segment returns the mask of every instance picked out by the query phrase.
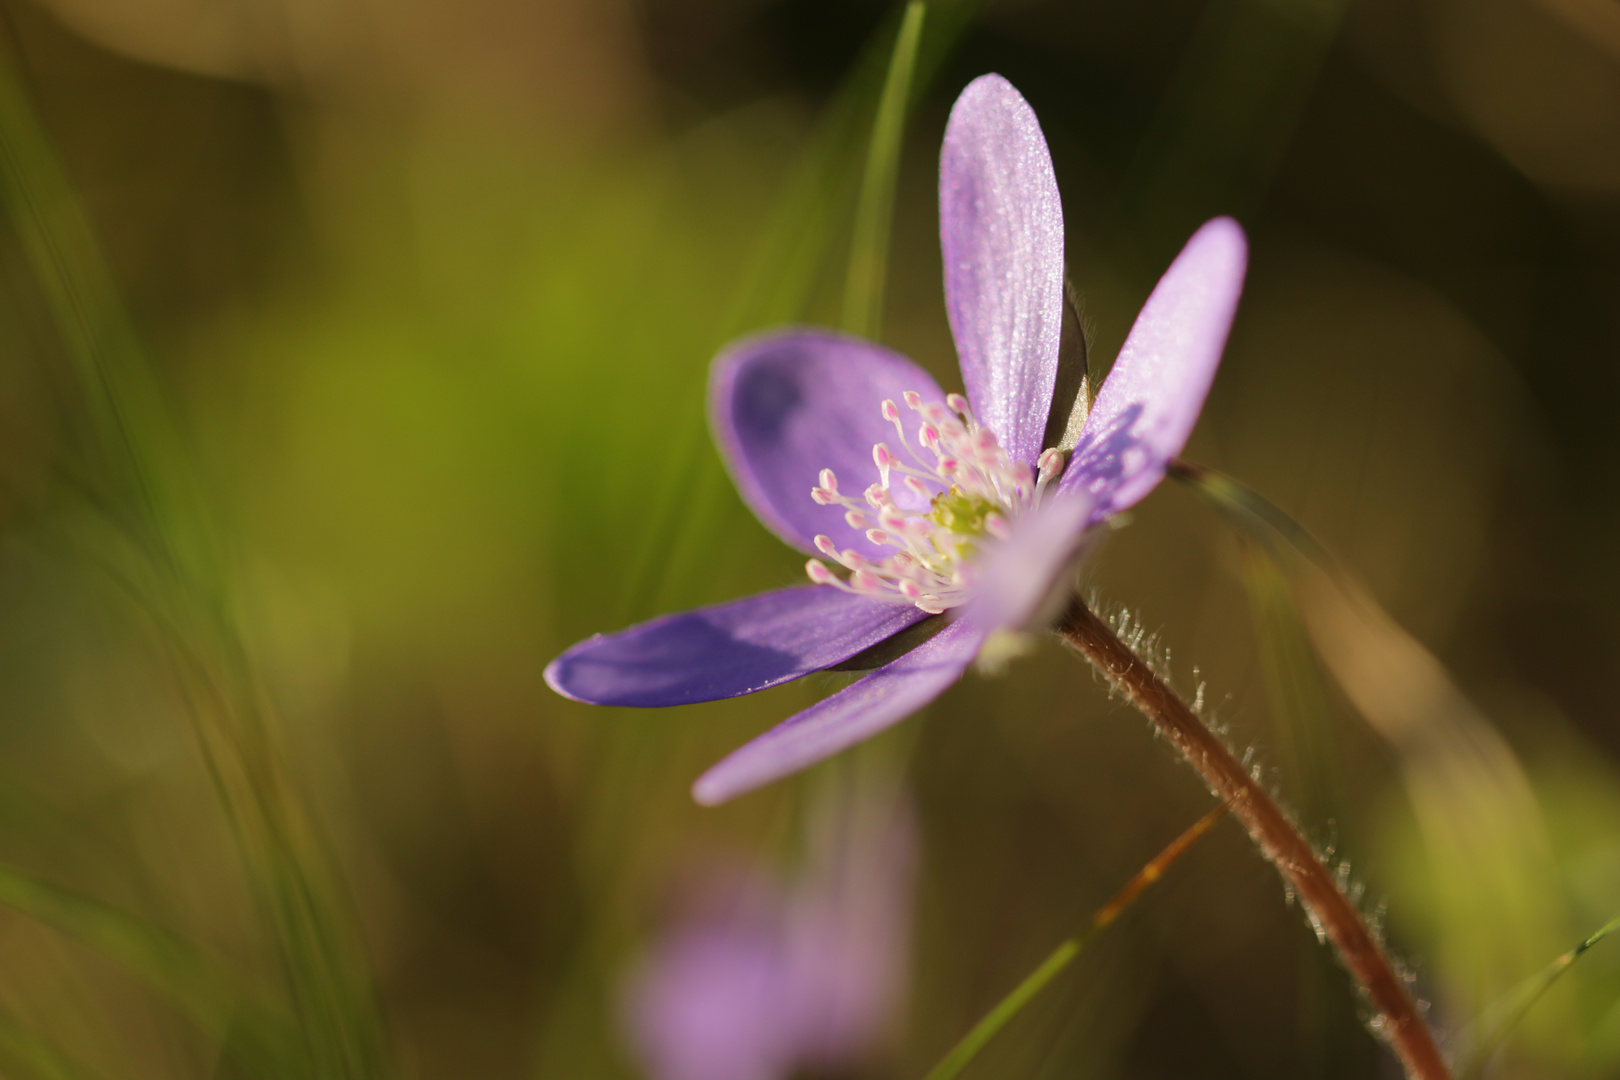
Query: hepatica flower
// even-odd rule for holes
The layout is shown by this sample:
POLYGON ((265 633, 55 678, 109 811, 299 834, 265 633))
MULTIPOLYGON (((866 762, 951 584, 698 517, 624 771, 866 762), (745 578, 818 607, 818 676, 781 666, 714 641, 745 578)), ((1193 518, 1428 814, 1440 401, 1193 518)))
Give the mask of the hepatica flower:
POLYGON ((740 493, 763 523, 787 543, 810 554, 809 583, 653 621, 578 643, 547 666, 546 680, 559 694, 590 703, 645 707, 693 703, 755 692, 865 656, 896 654, 856 682, 743 746, 698 779, 693 795, 711 805, 813 764, 888 727, 929 702, 959 677, 997 630, 1020 628, 1040 609, 1092 528, 1141 499, 1159 482, 1191 432, 1214 375, 1240 293, 1247 247, 1237 224, 1218 218, 1197 231, 1150 296, 1083 421, 1052 421, 1064 312, 1063 216, 1050 157, 1032 109, 1004 78, 987 74, 969 85, 953 107, 940 159, 940 209, 946 300, 966 394, 944 393, 916 363, 878 344, 818 329, 790 329, 736 342, 717 356, 711 372, 710 418, 717 444, 740 493))

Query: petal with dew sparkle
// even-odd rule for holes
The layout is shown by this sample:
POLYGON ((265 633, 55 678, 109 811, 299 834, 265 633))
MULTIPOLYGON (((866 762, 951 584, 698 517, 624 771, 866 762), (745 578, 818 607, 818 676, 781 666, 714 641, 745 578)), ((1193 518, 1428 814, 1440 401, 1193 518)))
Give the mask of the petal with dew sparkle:
POLYGON ((940 168, 940 217, 947 309, 968 394, 978 420, 996 432, 1013 459, 1033 464, 1041 449, 1055 382, 1062 317, 1063 262, 1063 212, 1047 146, 1031 107, 1004 78, 987 74, 968 85, 953 108, 945 135, 940 168))
POLYGON ((566 697, 593 704, 644 707, 659 707, 715 700, 756 692, 834 665, 880 642, 927 616, 915 607, 890 604, 822 586, 803 585, 649 621, 610 635, 599 635, 580 642, 552 661, 544 673, 548 685, 566 697))
POLYGON ((975 623, 960 618, 915 649, 747 743, 707 771, 694 785, 693 796, 699 804, 715 805, 817 763, 888 728, 933 700, 961 675, 974 658, 987 635, 975 623))
MULTIPOLYGON (((830 536, 840 549, 853 548, 869 558, 882 558, 889 550, 870 543, 862 532, 848 525, 838 507, 817 505, 810 496, 824 467, 834 470, 842 492, 857 499, 879 477, 871 455, 874 444, 884 441, 903 456, 894 427, 881 417, 881 403, 915 390, 926 400, 943 400, 944 394, 926 372, 904 356, 870 342, 827 331, 805 329, 779 332, 738 342, 717 356, 710 376, 710 419, 715 439, 741 495, 764 524, 790 545, 809 552, 818 533, 830 536)), ((904 506, 909 493, 897 485, 893 495, 904 506)))
POLYGON ((1126 508, 1145 496, 1162 479, 1166 467, 1184 448, 1212 383, 1236 309, 1246 268, 1247 246, 1241 228, 1231 218, 1217 218, 1204 225, 1191 239, 1150 295, 1098 394, 1058 490, 1065 492, 1086 491, 1096 500, 1096 519, 1126 508))

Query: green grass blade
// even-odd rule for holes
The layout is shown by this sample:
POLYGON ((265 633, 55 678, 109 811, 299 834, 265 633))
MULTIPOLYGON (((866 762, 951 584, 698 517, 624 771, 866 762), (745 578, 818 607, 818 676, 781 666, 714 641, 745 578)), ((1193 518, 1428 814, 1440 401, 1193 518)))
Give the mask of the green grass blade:
POLYGON ((903 135, 926 8, 923 0, 910 0, 902 18, 876 114, 854 225, 844 299, 842 325, 850 333, 874 339, 880 332, 892 217, 903 135))
POLYGON ((229 999, 221 995, 218 981, 206 974, 200 957, 182 941, 117 910, 45 883, 15 868, 0 866, 0 904, 30 917, 82 943, 100 955, 119 964, 215 1031, 222 1030, 230 1008, 229 999))
POLYGON ((926 1080, 952 1080, 1008 1022, 1077 956, 1090 934, 1069 938, 1059 945, 1041 964, 991 1010, 927 1075, 926 1080))
MULTIPOLYGON (((1563 921, 1555 899, 1537 884, 1556 872, 1536 790, 1512 746, 1467 696, 1438 658, 1400 624, 1302 527, 1277 506, 1235 480, 1197 466, 1177 462, 1170 473, 1192 484, 1273 560, 1285 587, 1275 598, 1304 629, 1323 667, 1368 725, 1395 751, 1408 801, 1426 847, 1429 899, 1443 950, 1452 957, 1453 976, 1473 980, 1483 1001, 1508 1001, 1482 1029, 1504 1028, 1519 1019, 1545 987, 1535 980, 1522 985, 1501 981, 1500 972, 1524 971, 1526 962, 1557 949, 1563 921)), ((1565 964, 1590 946, 1592 939, 1559 960, 1565 964)), ((1557 961, 1548 971, 1554 980, 1562 969, 1557 961)))
POLYGON ((11 1080, 103 1080, 100 1074, 93 1073, 62 1051, 51 1042, 12 1017, 0 1015, 0 1074, 11 1080))
POLYGON ((1468 1080, 1480 1073, 1511 1031, 1581 956, 1606 937, 1620 929, 1620 915, 1617 916, 1569 950, 1561 954, 1540 971, 1528 979, 1508 999, 1489 1010, 1473 1025, 1474 1031, 1483 1033, 1471 1038, 1465 1034, 1463 1042, 1473 1044, 1455 1069, 1458 1080, 1468 1080))
POLYGON ((118 548, 119 576, 150 612, 187 677, 193 727, 247 865, 260 915, 273 931, 316 1075, 350 1079, 378 1075, 379 1025, 357 944, 360 938, 318 832, 279 760, 272 713, 262 697, 252 658, 235 621, 228 587, 215 556, 213 534, 177 434, 91 226, 15 69, 0 56, 0 191, 71 360, 88 432, 79 450, 85 475, 79 478, 112 536, 84 536, 92 559, 118 548))
POLYGON ((1207 813, 1175 839, 1148 863, 1105 905, 1095 913, 1087 930, 1062 942, 1045 960, 987 1013, 926 1076, 924 1080, 951 1080, 1054 978, 1067 967, 1094 936, 1114 921, 1148 888, 1162 878, 1166 870, 1215 825, 1226 812, 1224 803, 1207 813))
POLYGON ((1333 738, 1333 725, 1326 682, 1314 656, 1309 637, 1295 606, 1287 574, 1274 556, 1253 542, 1244 542, 1242 557, 1242 578, 1259 647, 1262 674, 1283 775, 1289 780, 1289 799, 1306 822, 1345 821, 1342 771, 1333 738))
MULTIPOLYGON (((268 1077, 282 1073, 293 1054, 289 1052, 296 1033, 287 1015, 276 1013, 262 997, 250 990, 245 978, 228 973, 218 962, 176 936, 111 907, 50 884, 16 868, 0 865, 0 904, 79 942, 127 971, 167 1001, 199 1029, 225 1042, 226 1053, 245 1067, 268 1077)), ((9 1036, 0 1030, 0 1044, 9 1045, 9 1036)))
POLYGON ((88 477, 103 508, 152 552, 161 547, 164 516, 154 474, 141 448, 154 433, 139 429, 138 404, 130 401, 133 371, 139 367, 133 334, 91 227, 14 68, 0 57, 0 191, 64 345, 88 419, 93 445, 86 448, 88 477))
POLYGON ((1188 484, 1201 493, 1251 539, 1281 558, 1296 552, 1325 570, 1333 567, 1333 559, 1319 541, 1293 518, 1274 503, 1234 478, 1215 470, 1189 462, 1177 460, 1169 467, 1169 475, 1188 484))
MULTIPOLYGON (((812 299, 841 246, 839 223, 848 220, 852 203, 858 203, 865 116, 873 115, 892 74, 893 61, 908 18, 918 21, 909 82, 912 98, 928 88, 984 0, 947 0, 927 5, 926 28, 909 7, 875 33, 821 117, 783 187, 732 298, 717 318, 715 347, 743 333, 812 318, 812 299)), ((694 513, 694 505, 709 508, 724 500, 728 481, 714 462, 702 406, 681 414, 669 441, 676 462, 671 474, 683 477, 683 484, 659 485, 646 516, 645 542, 634 558, 622 597, 621 620, 634 621, 662 609, 659 600, 671 583, 695 579, 727 520, 721 513, 694 513)))

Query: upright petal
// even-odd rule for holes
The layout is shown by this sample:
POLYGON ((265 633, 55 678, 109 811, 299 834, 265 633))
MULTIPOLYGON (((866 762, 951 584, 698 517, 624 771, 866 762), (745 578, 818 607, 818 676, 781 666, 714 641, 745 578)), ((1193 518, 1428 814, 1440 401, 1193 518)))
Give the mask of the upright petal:
POLYGON ((980 421, 995 430, 1013 459, 1033 463, 1039 454, 1053 394, 1061 329, 1064 250, 1061 204, 1048 149, 1032 108, 1003 77, 987 74, 973 81, 955 102, 946 131, 940 166, 940 217, 947 308, 968 396, 980 421))
MULTIPOLYGON (((881 403, 915 390, 926 400, 943 400, 944 394, 929 375, 906 357, 868 341, 827 331, 802 328, 738 341, 717 356, 710 377, 710 420, 716 442, 741 495, 764 524, 790 545, 811 552, 815 534, 827 534, 843 549, 851 547, 875 559, 887 553, 845 522, 841 508, 816 504, 810 496, 822 469, 832 468, 843 492, 859 501, 865 488, 878 478, 872 455, 874 443, 885 442, 902 454, 894 427, 882 418, 881 403)), ((903 506, 910 493, 897 484, 893 493, 903 506)))
POLYGON ((1128 507, 1146 495, 1162 479, 1167 464, 1181 452, 1192 430, 1214 377, 1235 312, 1246 268, 1247 246, 1241 228, 1231 218, 1217 218, 1201 227, 1161 279, 1139 315, 1095 401, 1059 487, 1063 492, 1088 491, 1096 501, 1096 520, 1128 507))
POLYGON ((975 657, 986 635, 974 622, 958 619, 922 645, 744 745, 706 772, 694 785, 693 796, 701 804, 714 805, 813 765, 885 729, 927 704, 958 678, 975 657))
POLYGON ((926 616, 918 608, 881 602, 828 587, 809 584, 756 595, 711 607, 655 619, 610 635, 597 635, 576 644, 550 663, 545 672, 546 683, 563 696, 592 704, 655 707, 710 701, 755 692, 830 666, 857 654, 926 616))

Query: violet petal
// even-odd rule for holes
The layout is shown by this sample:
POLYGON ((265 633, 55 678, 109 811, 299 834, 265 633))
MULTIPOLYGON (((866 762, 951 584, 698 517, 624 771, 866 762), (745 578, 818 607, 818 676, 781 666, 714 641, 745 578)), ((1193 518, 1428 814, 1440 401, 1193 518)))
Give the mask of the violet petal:
POLYGON ((1011 536, 987 552, 978 570, 973 598, 967 609, 967 617, 986 629, 1023 629, 1035 619, 1052 593, 1059 577, 1074 558, 1085 537, 1085 528, 1092 516, 1092 501, 1084 495, 1051 496, 1037 513, 1023 515, 1013 523, 1011 536))
POLYGON ((544 679, 557 692, 574 700, 603 705, 657 707, 715 700, 755 692, 839 663, 927 616, 919 609, 858 596, 829 587, 805 584, 648 621, 610 635, 596 635, 571 647, 547 666, 544 679))
POLYGON ((694 799, 703 805, 715 805, 817 763, 893 725, 931 701, 960 676, 981 647, 986 633, 970 620, 958 619, 915 649, 747 743, 707 771, 693 786, 694 799))
POLYGON ((986 74, 968 85, 954 105, 945 134, 940 167, 940 217, 947 309, 969 398, 979 421, 996 432, 1012 459, 1033 463, 1039 454, 1052 398, 1062 320, 1063 224, 1060 199, 1047 146, 1031 107, 1003 77, 986 74))
MULTIPOLYGON (((801 329, 779 332, 738 342, 717 356, 710 377, 710 421, 717 444, 740 493, 762 522, 786 542, 806 552, 814 550, 813 537, 828 534, 841 549, 852 548, 875 560, 891 552, 867 541, 863 531, 848 526, 840 507, 816 504, 810 496, 824 467, 834 470, 842 493, 860 502, 867 486, 879 479, 871 454, 875 443, 884 442, 904 458, 894 427, 881 416, 881 403, 915 390, 926 400, 944 400, 936 382, 911 360, 873 343, 824 330, 801 329)), ((892 494, 908 510, 909 491, 896 483, 892 494)), ((900 404, 903 416, 915 417, 900 404)))
POLYGON ((1245 272, 1247 247, 1241 228, 1231 218, 1217 218, 1204 225, 1192 238, 1161 279, 1141 311, 1093 405, 1059 489, 1064 492, 1087 491, 1096 499, 1095 519, 1125 509, 1146 495, 1162 478, 1167 464, 1181 452, 1194 426, 1215 373, 1237 305, 1245 272))

